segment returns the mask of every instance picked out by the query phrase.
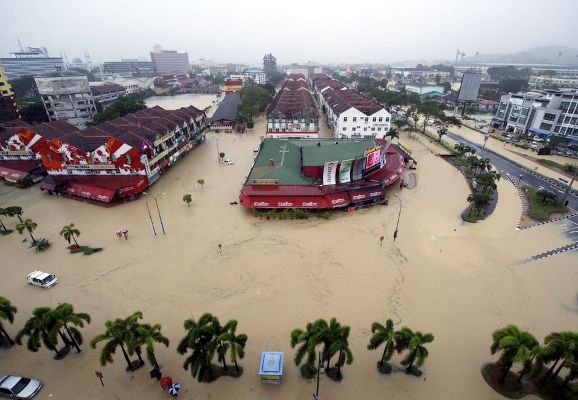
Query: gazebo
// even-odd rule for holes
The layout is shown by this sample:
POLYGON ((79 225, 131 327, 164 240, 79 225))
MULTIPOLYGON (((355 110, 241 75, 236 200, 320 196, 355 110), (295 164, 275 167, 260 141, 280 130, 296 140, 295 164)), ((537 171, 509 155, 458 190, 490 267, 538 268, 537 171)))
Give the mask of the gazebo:
POLYGON ((283 373, 283 368, 284 352, 270 352, 266 351, 262 353, 260 366, 259 373, 260 377, 263 384, 280 384, 283 373))

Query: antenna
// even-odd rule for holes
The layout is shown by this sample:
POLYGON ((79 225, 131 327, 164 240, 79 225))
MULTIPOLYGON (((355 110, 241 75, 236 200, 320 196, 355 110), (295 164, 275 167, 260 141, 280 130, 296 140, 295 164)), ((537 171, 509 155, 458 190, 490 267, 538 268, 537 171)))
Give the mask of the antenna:
POLYGON ((19 46, 21 52, 23 52, 23 49, 20 39, 17 39, 19 46))

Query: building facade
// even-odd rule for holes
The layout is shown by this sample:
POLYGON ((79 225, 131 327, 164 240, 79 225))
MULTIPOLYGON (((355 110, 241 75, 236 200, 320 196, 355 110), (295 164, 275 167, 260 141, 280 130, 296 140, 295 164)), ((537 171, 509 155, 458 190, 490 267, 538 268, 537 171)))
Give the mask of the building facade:
POLYGON ((32 75, 32 76, 49 73, 59 70, 65 70, 65 65, 61 57, 49 57, 46 48, 32 48, 28 47, 20 51, 11 53, 12 57, 0 58, 0 64, 4 69, 6 74, 10 80, 17 79, 26 75, 32 75))
POLYGON ((108 62, 104 62, 103 67, 103 72, 106 74, 116 75, 124 77, 143 76, 155 76, 155 65, 152 61, 129 60, 126 59, 121 61, 108 62))
POLYGON ((556 87, 559 88, 578 88, 578 78, 576 77, 555 76, 545 75, 530 75, 528 83, 529 87, 533 89, 552 88, 556 87))
POLYGON ((226 93, 239 93, 241 90, 243 86, 243 80, 239 79, 230 79, 224 82, 223 91, 226 93))
POLYGON ((99 103, 103 108, 107 108, 115 102, 121 97, 127 95, 127 89, 123 86, 113 83, 102 83, 98 82, 100 83, 93 85, 91 82, 90 87, 91 91, 94 101, 99 103))
POLYGON ((264 71, 259 69, 249 69, 244 72, 244 82, 253 82, 260 85, 264 85, 266 82, 266 75, 264 71))
POLYGON ((263 69, 265 73, 269 76, 272 74, 277 72, 277 67, 276 58, 270 53, 266 54, 263 58, 263 69))
POLYGON ((271 103, 267 108, 266 112, 267 118, 267 137, 280 138, 317 138, 319 131, 319 115, 313 93, 304 76, 300 74, 288 75, 288 77, 271 103))
POLYGON ((70 71, 60 71, 35 77, 35 81, 49 120, 53 121, 58 120, 64 120, 76 126, 80 129, 84 129, 89 122, 92 122, 93 118, 96 113, 96 108, 91 90, 86 76, 76 72, 70 71))
POLYGON ((312 78, 312 87, 326 115, 328 123, 334 131, 336 137, 341 138, 369 137, 384 138, 391 125, 391 114, 381 105, 369 99, 338 81, 320 73, 312 78))
POLYGON ((164 50, 160 52, 151 52, 150 54, 152 63, 154 64, 156 74, 164 75, 175 74, 185 74, 191 71, 191 66, 189 62, 188 54, 170 50, 164 50))
POLYGON ((8 78, 5 71, 1 65, 0 66, 0 96, 5 97, 10 97, 14 95, 10 83, 8 82, 8 78))
POLYGON ((445 89, 443 86, 423 84, 419 83, 413 84, 407 84, 405 87, 405 91, 408 93, 412 93, 416 94, 421 97, 429 98, 434 97, 440 97, 444 95, 445 89))

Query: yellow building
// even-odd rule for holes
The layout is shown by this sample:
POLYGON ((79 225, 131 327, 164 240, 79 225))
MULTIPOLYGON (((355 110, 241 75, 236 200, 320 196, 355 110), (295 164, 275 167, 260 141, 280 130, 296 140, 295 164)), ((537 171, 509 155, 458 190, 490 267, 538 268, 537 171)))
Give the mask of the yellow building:
POLYGON ((232 79, 228 80, 224 83, 224 92, 227 93, 239 93, 242 88, 243 84, 242 80, 232 79))
POLYGON ((8 79, 2 66, 0 66, 0 95, 8 97, 9 96, 13 96, 14 94, 12 90, 11 85, 8 83, 8 79))

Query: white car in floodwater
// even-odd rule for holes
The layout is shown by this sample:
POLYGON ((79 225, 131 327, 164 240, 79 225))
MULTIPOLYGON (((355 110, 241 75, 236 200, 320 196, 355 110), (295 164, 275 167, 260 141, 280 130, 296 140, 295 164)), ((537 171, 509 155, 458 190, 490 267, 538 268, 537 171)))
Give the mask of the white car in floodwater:
POLYGON ((37 270, 27 275, 27 282, 32 285, 39 286, 45 288, 50 288, 58 283, 57 277, 53 274, 48 273, 40 271, 41 270, 37 270))
POLYGON ((39 392, 43 385, 42 382, 35 379, 12 375, 0 377, 0 397, 4 397, 14 399, 31 399, 39 392))

